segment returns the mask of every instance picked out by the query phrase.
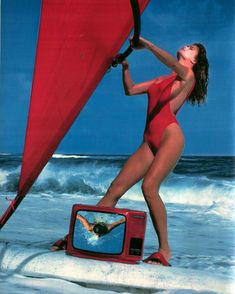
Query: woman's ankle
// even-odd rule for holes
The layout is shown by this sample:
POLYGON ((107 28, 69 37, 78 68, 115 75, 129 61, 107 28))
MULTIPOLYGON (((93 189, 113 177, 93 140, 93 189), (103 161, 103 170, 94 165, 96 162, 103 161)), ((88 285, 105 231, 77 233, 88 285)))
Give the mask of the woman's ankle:
POLYGON ((172 255, 171 256, 171 251, 169 247, 164 248, 160 247, 159 246, 158 252, 160 252, 166 259, 167 260, 171 259, 172 255))

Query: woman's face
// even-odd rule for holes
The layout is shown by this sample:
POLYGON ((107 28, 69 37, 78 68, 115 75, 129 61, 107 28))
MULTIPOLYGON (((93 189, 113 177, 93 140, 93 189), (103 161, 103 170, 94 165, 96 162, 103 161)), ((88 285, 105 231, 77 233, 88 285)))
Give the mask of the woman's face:
POLYGON ((185 46, 178 51, 179 54, 182 58, 190 60, 193 63, 197 62, 196 61, 199 50, 199 49, 196 45, 192 44, 193 45, 189 45, 185 46))

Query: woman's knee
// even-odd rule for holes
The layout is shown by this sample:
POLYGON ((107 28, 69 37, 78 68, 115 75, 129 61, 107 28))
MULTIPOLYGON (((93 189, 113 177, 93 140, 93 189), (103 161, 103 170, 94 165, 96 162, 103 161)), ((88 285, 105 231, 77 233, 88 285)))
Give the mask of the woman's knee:
POLYGON ((159 187, 160 187, 160 183, 158 183, 156 179, 153 179, 149 177, 148 177, 146 178, 145 178, 142 184, 142 191, 144 196, 146 200, 146 201, 150 200, 157 197, 155 196, 158 195, 159 187))

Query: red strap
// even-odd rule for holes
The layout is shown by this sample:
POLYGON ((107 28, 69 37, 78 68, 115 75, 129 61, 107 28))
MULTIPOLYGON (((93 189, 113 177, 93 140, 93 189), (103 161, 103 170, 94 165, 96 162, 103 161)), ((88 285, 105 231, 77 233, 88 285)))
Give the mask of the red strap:
POLYGON ((15 211, 14 204, 15 206, 15 199, 10 199, 7 197, 5 197, 6 200, 12 203, 10 203, 11 208, 15 211))

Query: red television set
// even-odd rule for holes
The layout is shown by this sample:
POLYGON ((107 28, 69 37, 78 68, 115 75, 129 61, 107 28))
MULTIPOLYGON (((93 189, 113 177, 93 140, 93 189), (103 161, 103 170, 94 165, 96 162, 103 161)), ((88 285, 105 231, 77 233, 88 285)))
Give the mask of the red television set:
POLYGON ((143 254, 145 230, 146 228, 146 214, 145 212, 126 209, 112 208, 87 205, 75 204, 72 209, 67 249, 66 253, 78 257, 126 263, 138 263, 142 258, 143 254))

